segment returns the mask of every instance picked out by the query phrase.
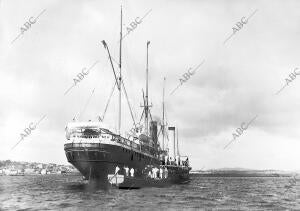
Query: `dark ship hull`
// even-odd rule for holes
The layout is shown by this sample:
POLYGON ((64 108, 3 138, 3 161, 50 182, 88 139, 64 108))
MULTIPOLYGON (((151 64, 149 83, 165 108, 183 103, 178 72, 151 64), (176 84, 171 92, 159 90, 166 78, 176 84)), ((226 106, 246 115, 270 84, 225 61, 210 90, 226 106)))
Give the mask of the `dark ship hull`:
POLYGON ((161 165, 161 161, 155 157, 129 147, 109 144, 95 143, 69 143, 64 146, 67 158, 70 163, 77 168, 86 179, 95 181, 104 185, 115 185, 121 188, 137 188, 149 186, 154 186, 161 187, 175 183, 185 183, 189 181, 189 173, 191 167, 170 165, 161 165), (168 169, 167 177, 160 178, 158 174, 156 179, 148 177, 149 171, 146 170, 148 166, 159 168, 164 168, 168 169), (125 167, 131 168, 135 169, 134 178, 127 174, 126 175, 125 167), (122 180, 117 181, 120 175, 123 176, 122 180), (116 174, 116 168, 120 169, 116 174))

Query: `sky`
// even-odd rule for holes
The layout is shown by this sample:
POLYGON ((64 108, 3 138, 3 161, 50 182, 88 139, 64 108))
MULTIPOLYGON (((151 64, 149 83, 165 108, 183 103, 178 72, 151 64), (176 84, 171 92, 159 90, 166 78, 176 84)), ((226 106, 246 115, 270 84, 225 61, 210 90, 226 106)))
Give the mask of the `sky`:
MULTIPOLYGON (((120 5, 123 9, 123 34, 128 33, 131 21, 144 19, 123 38, 122 58, 123 62, 123 77, 130 103, 133 108, 135 118, 139 120, 141 113, 142 89, 145 89, 146 43, 150 40, 149 53, 149 101, 154 105, 150 108, 154 119, 160 119, 162 115, 162 100, 163 80, 166 76, 166 89, 165 96, 168 122, 179 129, 180 154, 189 156, 193 169, 233 168, 292 170, 300 170, 300 117, 300 98, 299 94, 300 82, 299 58, 300 52, 299 40, 300 32, 300 1, 292 0, 283 1, 275 0, 233 0, 223 1, 219 0, 187 1, 172 0, 157 1, 111 1, 81 0, 75 1, 41 0, 1 0, 0 5, 0 142, 0 160, 8 159, 15 160, 66 164, 67 160, 64 153, 65 127, 75 116, 79 121, 97 120, 97 116, 102 116, 114 83, 114 78, 107 53, 100 41, 105 40, 115 61, 119 59, 120 5), (24 130, 40 120, 39 124, 12 150, 13 146, 19 141, 24 130), (74 80, 80 72, 85 71, 92 66, 87 75, 74 86, 74 80), (183 80, 190 67, 193 73, 187 80, 183 80), (244 130, 237 135, 236 130, 242 126, 244 130), (178 89, 171 93, 179 85, 178 89)), ((103 122, 113 129, 117 129, 117 93, 115 91, 103 122)), ((133 126, 126 100, 123 93, 122 104, 122 128, 123 134, 133 126)))

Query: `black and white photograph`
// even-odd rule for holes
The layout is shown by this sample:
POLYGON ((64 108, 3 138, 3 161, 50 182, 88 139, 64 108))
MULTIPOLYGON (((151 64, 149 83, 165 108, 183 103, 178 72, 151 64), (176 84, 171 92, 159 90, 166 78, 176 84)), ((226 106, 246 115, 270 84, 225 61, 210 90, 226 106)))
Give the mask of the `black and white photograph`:
POLYGON ((300 210, 300 12, 300 1, 294 0, 139 0, 0 0, 0 210, 223 210, 260 210, 300 210))

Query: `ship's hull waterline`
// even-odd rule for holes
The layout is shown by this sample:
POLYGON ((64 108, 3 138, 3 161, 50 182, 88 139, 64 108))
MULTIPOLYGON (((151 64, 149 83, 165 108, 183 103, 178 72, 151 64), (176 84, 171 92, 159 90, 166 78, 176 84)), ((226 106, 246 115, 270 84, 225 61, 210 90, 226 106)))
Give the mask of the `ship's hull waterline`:
POLYGON ((189 181, 189 167, 175 166, 164 166, 159 164, 161 164, 159 159, 135 150, 131 150, 122 146, 98 143, 87 143, 83 144, 77 143, 69 143, 64 146, 67 158, 70 163, 77 168, 86 179, 100 183, 104 185, 108 185, 112 184, 117 186, 120 188, 138 188, 148 186, 156 186, 160 187, 174 183, 184 183, 189 181), (168 169, 167 177, 152 179, 148 177, 148 171, 145 170, 147 166, 168 169), (126 167, 130 169, 134 168, 134 176, 131 176, 129 172, 126 173, 125 169, 126 167), (120 174, 123 178, 118 180, 120 174), (119 169, 118 173, 116 175, 116 169, 119 169))

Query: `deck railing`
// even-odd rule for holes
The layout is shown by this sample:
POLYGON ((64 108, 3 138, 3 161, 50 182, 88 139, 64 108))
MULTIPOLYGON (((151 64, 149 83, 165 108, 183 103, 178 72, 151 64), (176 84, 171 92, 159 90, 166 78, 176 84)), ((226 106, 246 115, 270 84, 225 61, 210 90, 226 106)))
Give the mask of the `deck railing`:
MULTIPOLYGON (((113 136, 113 138, 109 141, 112 141, 120 144, 137 150, 141 152, 147 153, 154 154, 156 150, 152 146, 144 144, 143 145, 139 144, 136 143, 130 140, 123 138, 124 137, 113 136)), ((100 143, 82 143, 81 141, 76 143, 69 143, 65 144, 65 148, 74 147, 100 147, 101 143, 100 139, 99 142, 100 143)), ((85 137, 89 139, 98 138, 100 137, 91 136, 82 135, 80 136, 75 136, 84 138, 85 137)))

